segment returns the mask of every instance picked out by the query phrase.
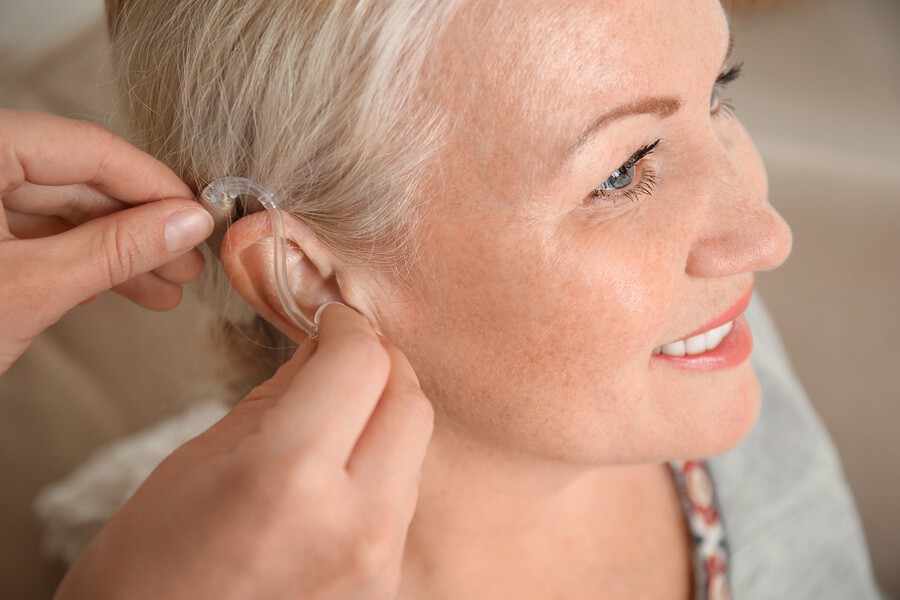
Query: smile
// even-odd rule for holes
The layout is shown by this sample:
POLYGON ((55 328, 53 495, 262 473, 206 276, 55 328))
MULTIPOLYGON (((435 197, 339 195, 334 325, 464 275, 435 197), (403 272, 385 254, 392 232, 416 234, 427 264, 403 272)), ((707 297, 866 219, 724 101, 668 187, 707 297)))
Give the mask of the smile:
POLYGON ((679 340, 667 343, 654 349, 651 356, 651 362, 658 364, 665 364, 681 369, 695 371, 706 371, 736 366, 744 361, 750 356, 752 349, 752 334, 746 319, 743 314, 749 305, 753 290, 753 285, 727 310, 703 326, 679 340))
POLYGON ((681 340, 663 345, 654 349, 652 354, 664 354, 670 356, 698 355, 716 348, 731 331, 734 325, 734 321, 730 321, 720 326, 712 329, 706 332, 681 340))

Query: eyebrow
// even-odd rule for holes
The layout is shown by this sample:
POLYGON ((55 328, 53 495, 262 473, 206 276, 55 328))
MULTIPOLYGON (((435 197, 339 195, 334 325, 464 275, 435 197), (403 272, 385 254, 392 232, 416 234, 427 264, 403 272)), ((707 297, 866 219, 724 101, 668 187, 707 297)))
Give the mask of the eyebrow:
MULTIPOLYGON (((577 151, 589 141, 601 130, 612 122, 630 116, 645 114, 656 114, 661 120, 679 111, 682 105, 682 98, 675 96, 645 98, 613 109, 598 116, 589 124, 583 132, 567 150, 564 157, 565 161, 569 160, 577 151)), ((731 58, 734 50, 735 40, 734 31, 729 20, 728 22, 729 35, 726 53, 723 62, 723 70, 731 58)))
POLYGON ((566 161, 570 158, 602 129, 614 121, 630 116, 645 114, 655 114, 661 119, 672 115, 681 108, 682 100, 674 95, 665 97, 653 97, 641 99, 635 102, 620 106, 602 114, 595 118, 569 148, 565 155, 566 161))

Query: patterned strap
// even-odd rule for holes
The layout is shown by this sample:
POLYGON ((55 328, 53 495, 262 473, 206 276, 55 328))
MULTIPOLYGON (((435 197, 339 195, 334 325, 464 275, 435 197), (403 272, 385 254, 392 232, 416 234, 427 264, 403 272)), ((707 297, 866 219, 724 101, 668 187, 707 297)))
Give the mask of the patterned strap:
POLYGON ((731 591, 728 580, 729 560, 729 553, 725 529, 717 503, 713 482, 705 461, 671 461, 669 465, 673 473, 681 500, 683 509, 694 543, 695 586, 698 600, 731 600, 731 591))

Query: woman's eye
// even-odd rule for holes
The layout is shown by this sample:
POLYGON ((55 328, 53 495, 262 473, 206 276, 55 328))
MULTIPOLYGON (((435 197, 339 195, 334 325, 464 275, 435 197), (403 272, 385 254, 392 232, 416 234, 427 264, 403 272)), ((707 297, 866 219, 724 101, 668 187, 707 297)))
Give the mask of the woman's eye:
POLYGON ((655 149, 662 140, 658 140, 652 144, 644 147, 636 152, 621 166, 610 174, 608 178, 591 191, 588 201, 602 201, 615 203, 619 198, 625 197, 635 201, 640 194, 651 194, 656 181, 656 179, 651 169, 645 166, 641 168, 640 176, 635 183, 635 178, 638 163, 655 149))
POLYGON ((742 72, 742 63, 727 70, 718 77, 716 81, 711 95, 710 104, 710 113, 715 116, 719 116, 724 112, 730 115, 734 116, 734 107, 727 102, 722 100, 721 95, 727 85, 741 76, 742 72))
POLYGON ((596 188, 597 190, 608 191, 613 191, 625 188, 630 185, 633 179, 635 171, 635 167, 631 160, 630 160, 621 167, 613 172, 608 179, 604 181, 601 185, 596 188))

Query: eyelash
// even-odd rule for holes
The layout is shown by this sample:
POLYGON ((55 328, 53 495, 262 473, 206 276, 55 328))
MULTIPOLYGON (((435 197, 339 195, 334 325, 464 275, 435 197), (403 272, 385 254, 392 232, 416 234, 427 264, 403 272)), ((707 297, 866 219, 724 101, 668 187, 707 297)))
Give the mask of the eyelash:
POLYGON ((743 72, 743 63, 739 63, 720 74, 715 83, 711 100, 711 106, 714 102, 718 103, 711 109, 711 114, 716 117, 726 114, 729 116, 735 116, 735 110, 733 105, 729 101, 725 101, 720 98, 721 92, 731 83, 740 77, 743 72))
MULTIPOLYGON (((651 167, 644 167, 641 171, 640 177, 627 188, 613 192, 606 190, 593 189, 588 199, 614 203, 623 198, 636 202, 640 195, 651 195, 657 182, 657 178, 651 167)), ((662 140, 658 140, 653 143, 638 150, 619 169, 627 169, 635 166, 645 157, 653 152, 662 140)))
MULTIPOLYGON (((587 200, 614 204, 623 197, 635 203, 640 195, 652 195, 658 182, 658 178, 650 166, 646 166, 641 169, 640 178, 628 188, 611 193, 607 190, 593 189, 587 200)), ((719 94, 731 83, 741 76, 743 71, 743 63, 739 63, 718 76, 715 83, 711 100, 711 114, 715 117, 720 117, 726 114, 731 117, 735 116, 734 107, 727 101, 720 100, 719 94)), ((658 140, 652 144, 643 147, 636 152, 621 166, 619 170, 636 166, 643 158, 652 153, 662 140, 658 140)))

